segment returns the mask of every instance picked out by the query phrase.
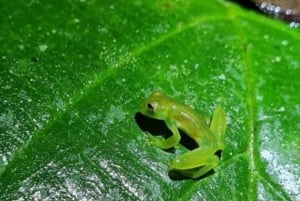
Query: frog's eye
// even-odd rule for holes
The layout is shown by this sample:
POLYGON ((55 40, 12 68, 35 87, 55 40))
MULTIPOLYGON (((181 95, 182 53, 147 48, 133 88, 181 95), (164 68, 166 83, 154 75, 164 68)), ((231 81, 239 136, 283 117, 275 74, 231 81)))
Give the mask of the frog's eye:
POLYGON ((158 106, 157 102, 153 101, 155 102, 149 102, 147 105, 147 107, 148 111, 152 112, 156 112, 155 111, 157 108, 157 104, 158 106))

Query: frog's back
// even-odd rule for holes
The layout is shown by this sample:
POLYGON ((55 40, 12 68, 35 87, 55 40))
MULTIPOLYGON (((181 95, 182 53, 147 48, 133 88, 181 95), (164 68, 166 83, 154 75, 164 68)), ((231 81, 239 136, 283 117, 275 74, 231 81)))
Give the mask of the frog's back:
POLYGON ((171 116, 175 121, 177 125, 177 127, 181 130, 191 138, 196 141, 198 145, 205 144, 207 141, 209 145, 210 143, 216 141, 215 137, 204 117, 198 114, 188 106, 178 102, 173 101, 174 105, 171 105, 171 116))

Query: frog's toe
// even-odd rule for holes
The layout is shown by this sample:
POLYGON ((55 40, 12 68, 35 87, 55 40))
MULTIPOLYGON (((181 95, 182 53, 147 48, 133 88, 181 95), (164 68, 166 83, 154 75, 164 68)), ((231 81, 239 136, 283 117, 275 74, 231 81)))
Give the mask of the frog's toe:
POLYGON ((150 134, 148 134, 148 138, 147 142, 148 141, 147 143, 153 145, 158 146, 156 147, 161 147, 163 143, 164 140, 159 137, 154 136, 150 134))

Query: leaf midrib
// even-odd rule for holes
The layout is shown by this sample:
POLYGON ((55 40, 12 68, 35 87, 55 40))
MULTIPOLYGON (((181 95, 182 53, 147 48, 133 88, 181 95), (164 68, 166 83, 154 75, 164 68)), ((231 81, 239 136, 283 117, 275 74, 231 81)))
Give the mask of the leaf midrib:
POLYGON ((276 188, 274 182, 270 181, 270 178, 265 178, 257 166, 256 161, 259 156, 254 154, 259 151, 257 149, 255 153, 255 144, 258 144, 258 140, 254 129, 255 127, 255 121, 257 118, 257 113, 254 106, 258 104, 255 97, 255 85, 254 74, 249 63, 249 58, 247 55, 247 41, 244 36, 246 35, 243 30, 239 23, 236 22, 240 16, 233 11, 227 7, 227 11, 229 15, 232 19, 232 23, 236 30, 237 34, 240 38, 239 42, 239 46, 241 47, 242 62, 245 69, 246 85, 246 101, 249 115, 248 128, 250 132, 248 141, 249 141, 247 150, 244 152, 248 155, 249 161, 249 179, 248 181, 249 191, 247 191, 248 195, 248 200, 254 200, 258 199, 258 191, 257 193, 258 186, 255 186, 257 181, 256 175, 268 184, 269 189, 271 189, 274 194, 279 197, 283 200, 289 201, 290 200, 286 193, 280 187, 280 193, 278 192, 278 188, 276 188))
MULTIPOLYGON (((269 189, 271 189, 274 194, 282 200, 290 201, 290 200, 286 193, 280 187, 280 193, 273 182, 269 178, 265 178, 262 174, 257 167, 255 160, 255 152, 255 143, 257 143, 257 139, 255 135, 254 129, 256 116, 256 112, 254 109, 254 105, 256 104, 255 93, 255 85, 254 76, 253 72, 249 63, 249 58, 247 55, 247 51, 246 47, 247 43, 242 27, 236 22, 241 17, 249 19, 249 16, 241 16, 240 14, 236 13, 236 9, 229 6, 223 6, 227 8, 228 19, 232 24, 235 28, 237 35, 241 38, 238 40, 238 46, 240 47, 242 58, 241 62, 242 62, 245 69, 246 85, 246 97, 245 97, 249 115, 248 128, 249 132, 248 147, 245 151, 240 153, 225 161, 226 165, 230 163, 233 159, 242 155, 246 155, 249 160, 249 179, 248 181, 249 191, 247 191, 248 196, 248 200, 256 200, 258 195, 258 194, 255 182, 257 182, 256 174, 263 181, 267 184, 269 189)), ((201 182, 199 182, 195 185, 191 184, 187 191, 180 198, 180 200, 186 200, 186 198, 190 198, 196 190, 201 186, 201 182)), ((291 36, 295 38, 299 38, 299 36, 293 32, 287 31, 286 29, 280 30, 291 36)), ((267 23, 275 29, 279 28, 274 26, 274 23, 267 23)), ((271 22, 271 19, 266 21, 271 22)))

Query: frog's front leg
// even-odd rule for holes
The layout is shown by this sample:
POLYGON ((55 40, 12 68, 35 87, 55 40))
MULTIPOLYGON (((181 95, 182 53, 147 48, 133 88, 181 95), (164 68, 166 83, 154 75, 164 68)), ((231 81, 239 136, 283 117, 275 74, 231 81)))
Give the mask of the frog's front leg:
POLYGON ((159 147, 163 149, 168 149, 173 147, 180 142, 181 137, 178 129, 175 122, 170 120, 165 120, 166 125, 171 132, 172 132, 172 136, 168 137, 170 138, 165 139, 158 137, 152 136, 154 135, 149 134, 149 137, 152 145, 153 143, 154 145, 159 147))
POLYGON ((216 166, 219 162, 219 158, 215 155, 214 156, 215 151, 216 150, 211 148, 213 147, 200 147, 182 155, 176 158, 175 159, 171 165, 170 170, 171 171, 175 171, 179 173, 184 176, 192 178, 197 178, 205 174, 216 166))

